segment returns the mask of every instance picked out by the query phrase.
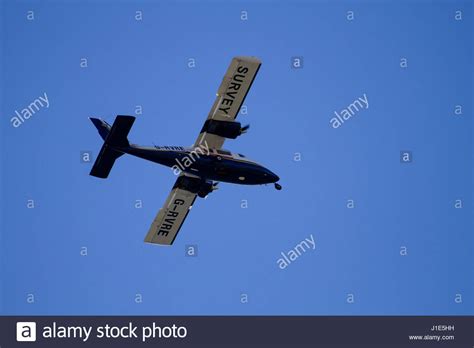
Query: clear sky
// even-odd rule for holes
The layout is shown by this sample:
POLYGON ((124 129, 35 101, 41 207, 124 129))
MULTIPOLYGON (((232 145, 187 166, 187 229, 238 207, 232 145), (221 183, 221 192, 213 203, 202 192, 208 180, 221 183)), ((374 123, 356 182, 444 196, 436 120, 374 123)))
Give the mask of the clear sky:
POLYGON ((360 314, 474 314, 473 290, 474 242, 473 238, 472 3, 455 1, 373 2, 230 1, 95 2, 3 1, 1 6, 1 229, 1 314, 360 314), (92 163, 81 163, 81 152, 91 151, 94 159, 103 143, 88 117, 101 117, 112 123, 116 114, 139 114, 129 137, 132 143, 188 146, 194 142, 212 105, 218 87, 233 55, 255 55, 264 62, 245 103, 249 112, 238 120, 252 125, 248 134, 226 142, 225 147, 257 160, 280 176, 283 191, 277 191, 271 186, 242 186, 223 184, 205 200, 198 200, 171 248, 142 243, 148 228, 176 179, 170 169, 132 157, 120 157, 106 181, 88 176, 92 163), (316 244, 282 270, 277 260, 306 238, 313 237, 316 244), (46 93, 48 100, 16 128, 10 118, 46 93), (360 98, 368 101, 335 129, 330 120, 360 98), (186 245, 197 245, 197 257, 186 256, 186 245), (292 57, 303 57, 300 69, 292 68, 292 57), (401 163, 401 151, 409 151, 412 162, 401 163))

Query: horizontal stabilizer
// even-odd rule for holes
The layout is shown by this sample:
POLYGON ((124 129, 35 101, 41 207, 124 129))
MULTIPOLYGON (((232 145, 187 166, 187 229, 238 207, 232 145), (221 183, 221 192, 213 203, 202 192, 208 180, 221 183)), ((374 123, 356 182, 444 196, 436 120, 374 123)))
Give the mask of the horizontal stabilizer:
POLYGON ((101 178, 107 178, 117 158, 124 154, 112 148, 106 143, 104 143, 89 175, 101 178))
POLYGON ((121 147, 128 147, 129 143, 127 139, 128 134, 136 118, 132 116, 117 116, 107 137, 105 141, 109 145, 121 147))
POLYGON ((124 116, 120 115, 116 117, 116 118, 111 128, 105 121, 95 118, 91 118, 91 120, 98 130, 100 135, 104 139, 104 143, 90 173, 90 175, 100 178, 107 178, 117 158, 123 155, 125 148, 129 148, 129 142, 127 138, 129 132, 136 118, 132 116, 124 116))

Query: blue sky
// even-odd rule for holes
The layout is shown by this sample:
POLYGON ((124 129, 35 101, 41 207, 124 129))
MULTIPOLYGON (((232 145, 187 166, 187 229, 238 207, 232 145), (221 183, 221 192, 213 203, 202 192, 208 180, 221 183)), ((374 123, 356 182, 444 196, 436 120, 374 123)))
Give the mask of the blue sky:
POLYGON ((213 2, 23 2, 3 1, 1 13, 1 212, 1 314, 195 314, 418 315, 473 314, 473 244, 472 4, 465 2, 422 1, 378 4, 374 2, 213 2), (194 142, 214 100, 215 93, 233 56, 252 54, 264 62, 245 103, 249 111, 238 120, 252 125, 248 134, 226 142, 225 147, 259 161, 281 177, 282 192, 269 185, 250 187, 224 184, 205 200, 198 200, 171 248, 143 244, 143 238, 176 179, 170 169, 126 155, 118 160, 107 181, 88 176, 92 163, 81 163, 80 153, 89 150, 95 157, 103 142, 87 117, 102 117, 111 123, 117 114, 135 114, 137 104, 142 107, 129 137, 133 143, 188 146, 194 142), (278 267, 277 259, 312 234, 316 250, 309 250, 283 270, 278 267), (330 118, 365 94, 369 104, 335 130, 330 118), (49 103, 15 129, 10 118, 46 92, 49 103), (197 245, 198 257, 185 257, 185 245, 197 245), (412 163, 400 163, 400 151, 411 151, 412 163), (291 68, 292 57, 303 57, 303 68, 291 68), (142 21, 135 20, 136 11, 142 11, 142 21), (34 20, 27 20, 28 11, 34 11, 34 20), (87 68, 79 66, 83 58, 87 58, 87 68), (456 11, 461 11, 462 20, 455 20, 456 11), (34 200, 34 208, 27 208, 28 200, 34 200), (354 200, 354 208, 348 209, 348 200, 354 200), (454 208, 459 199, 463 208, 454 208), (248 20, 240 20, 244 10, 248 20), (194 58, 195 68, 187 65, 194 58), (138 199, 143 207, 134 208, 138 199))

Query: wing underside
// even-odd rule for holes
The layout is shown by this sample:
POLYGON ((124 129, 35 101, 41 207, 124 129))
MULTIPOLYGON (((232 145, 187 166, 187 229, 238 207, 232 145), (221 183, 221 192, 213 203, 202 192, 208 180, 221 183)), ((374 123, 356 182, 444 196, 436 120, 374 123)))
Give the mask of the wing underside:
MULTIPOLYGON (((226 73, 218 90, 216 99, 203 127, 194 145, 195 147, 204 146, 214 149, 221 149, 226 137, 212 133, 211 123, 216 121, 227 125, 234 122, 257 73, 262 63, 255 57, 234 57, 226 73)), ((157 214, 145 238, 145 242, 166 245, 171 245, 174 241, 196 198, 199 186, 202 178, 193 178, 188 174, 182 173, 178 178, 164 205, 157 214)))
POLYGON ((196 198, 197 194, 179 187, 178 183, 185 177, 183 173, 178 179, 172 190, 168 196, 163 207, 159 210, 145 238, 145 242, 156 244, 169 245, 173 243, 193 204, 196 198))
MULTIPOLYGON (((240 109, 260 67, 261 63, 259 59, 252 57, 234 57, 226 73, 218 90, 216 99, 206 120, 229 121, 234 121, 237 116, 240 109)), ((194 145, 195 146, 203 145, 207 144, 211 148, 218 149, 222 148, 225 138, 221 136, 207 132, 204 126, 194 145)))

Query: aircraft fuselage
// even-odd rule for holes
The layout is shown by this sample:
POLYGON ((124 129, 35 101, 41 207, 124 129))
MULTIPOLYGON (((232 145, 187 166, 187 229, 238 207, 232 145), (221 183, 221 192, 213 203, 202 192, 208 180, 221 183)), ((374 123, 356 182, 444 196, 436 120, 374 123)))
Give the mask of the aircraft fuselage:
POLYGON ((247 159, 244 155, 232 153, 224 150, 218 150, 201 147, 192 148, 177 146, 160 146, 148 147, 131 144, 129 147, 117 148, 119 151, 160 164, 170 167, 177 174, 182 171, 199 177, 204 180, 208 180, 231 183, 251 185, 275 183, 279 180, 278 176, 268 169, 254 161, 247 159))

